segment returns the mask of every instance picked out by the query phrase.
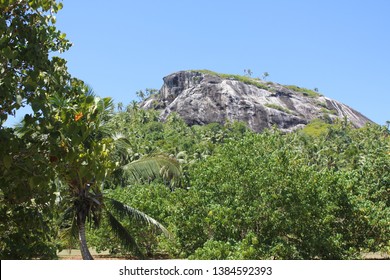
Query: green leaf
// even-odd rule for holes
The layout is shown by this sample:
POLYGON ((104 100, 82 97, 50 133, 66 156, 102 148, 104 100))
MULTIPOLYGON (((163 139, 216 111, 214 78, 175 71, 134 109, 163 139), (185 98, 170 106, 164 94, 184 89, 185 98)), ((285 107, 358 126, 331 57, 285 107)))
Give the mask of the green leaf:
POLYGON ((162 155, 155 156, 145 157, 135 161, 128 164, 122 169, 126 172, 136 180, 148 179, 148 180, 160 177, 166 180, 171 182, 171 186, 180 185, 182 174, 180 169, 180 165, 178 161, 172 158, 162 155))
POLYGON ((163 232, 163 233, 166 237, 171 238, 172 236, 171 234, 164 226, 154 219, 146 214, 140 211, 113 199, 108 199, 109 204, 113 207, 116 212, 122 217, 126 216, 129 218, 134 219, 143 223, 150 225, 163 232))
POLYGON ((10 168, 12 163, 12 159, 9 155, 5 155, 3 158, 3 163, 7 170, 8 169, 10 168))
POLYGON ((120 240, 125 248, 133 250, 133 251, 137 256, 142 257, 143 257, 143 255, 138 246, 135 240, 123 226, 109 211, 106 211, 108 217, 108 221, 112 229, 115 234, 120 240))
POLYGON ((10 59, 14 58, 14 53, 10 47, 8 46, 4 48, 3 48, 2 52, 4 56, 8 59, 10 59))

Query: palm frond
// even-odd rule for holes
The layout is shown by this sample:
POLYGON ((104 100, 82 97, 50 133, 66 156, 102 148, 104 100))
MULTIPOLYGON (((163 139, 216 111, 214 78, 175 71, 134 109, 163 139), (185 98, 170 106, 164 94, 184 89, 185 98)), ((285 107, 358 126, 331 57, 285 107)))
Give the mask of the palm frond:
POLYGON ((60 232, 59 236, 61 240, 65 240, 63 241, 65 242, 67 247, 69 250, 74 247, 74 246, 77 242, 78 236, 78 229, 76 221, 76 220, 75 216, 70 226, 66 228, 60 230, 60 232))
POLYGON ((131 147, 131 143, 130 142, 126 137, 125 135, 119 132, 114 132, 116 133, 111 133, 110 135, 113 140, 114 141, 116 150, 121 153, 126 154, 131 147))
POLYGON ((99 98, 101 97, 95 97, 95 101, 94 101, 96 108, 100 113, 105 114, 103 113, 108 113, 112 111, 114 107, 114 103, 112 99, 109 97, 99 98))
POLYGON ((71 207, 69 207, 64 210, 62 215, 61 216, 60 223, 63 223, 70 220, 74 220, 72 219, 76 216, 75 209, 72 205, 71 207))
POLYGON ((144 213, 134 208, 124 204, 123 203, 111 198, 106 198, 108 202, 112 207, 121 217, 122 218, 127 217, 133 220, 135 220, 142 223, 153 226, 156 229, 162 232, 167 238, 171 238, 172 236, 170 232, 160 223, 151 217, 144 213))
POLYGON ((123 167, 126 175, 133 177, 136 181, 145 180, 152 180, 158 177, 165 179, 163 180, 171 183, 169 184, 173 187, 180 185, 181 181, 182 174, 179 163, 176 159, 168 157, 164 155, 158 155, 152 156, 144 157, 138 160, 132 162, 128 164, 123 167))
POLYGON ((106 213, 108 217, 108 221, 113 231, 118 238, 122 243, 122 246, 127 249, 131 250, 139 257, 143 258, 143 255, 138 246, 135 240, 130 234, 116 218, 106 209, 106 213))
POLYGON ((94 90, 91 85, 87 84, 85 84, 85 89, 86 91, 85 95, 88 96, 95 97, 96 95, 94 91, 94 90))

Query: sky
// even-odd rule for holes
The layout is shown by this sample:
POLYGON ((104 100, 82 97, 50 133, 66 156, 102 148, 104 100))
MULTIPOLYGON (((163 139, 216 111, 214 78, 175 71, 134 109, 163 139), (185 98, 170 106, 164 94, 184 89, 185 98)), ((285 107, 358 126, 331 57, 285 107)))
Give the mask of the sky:
POLYGON ((73 44, 72 48, 61 56, 67 60, 70 74, 88 83, 100 97, 110 96, 117 102, 128 104, 133 100, 137 100, 136 91, 151 88, 161 89, 163 77, 180 70, 205 69, 232 74, 244 74, 244 69, 250 69, 255 77, 261 77, 264 72, 270 73, 267 80, 282 84, 291 84, 312 89, 317 88, 323 95, 337 100, 359 111, 376 123, 383 125, 390 119, 390 1, 386 0, 326 0, 165 0, 93 0, 62 0, 64 7, 57 15, 57 26, 73 44))

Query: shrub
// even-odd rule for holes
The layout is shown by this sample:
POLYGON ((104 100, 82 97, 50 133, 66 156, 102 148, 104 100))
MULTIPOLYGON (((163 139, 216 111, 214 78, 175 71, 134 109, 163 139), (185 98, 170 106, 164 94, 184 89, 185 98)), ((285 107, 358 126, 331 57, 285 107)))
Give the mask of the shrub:
POLYGON ((300 87, 293 85, 286 85, 285 87, 295 92, 301 93, 306 96, 314 98, 317 97, 321 96, 321 94, 313 90, 308 89, 306 88, 300 87))

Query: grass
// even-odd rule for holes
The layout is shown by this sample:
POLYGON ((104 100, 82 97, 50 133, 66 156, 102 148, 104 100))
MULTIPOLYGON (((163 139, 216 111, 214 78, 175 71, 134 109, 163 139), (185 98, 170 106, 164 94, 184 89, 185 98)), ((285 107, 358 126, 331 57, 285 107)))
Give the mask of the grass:
POLYGON ((313 90, 308 89, 306 88, 300 87, 293 85, 286 85, 285 87, 293 91, 301 93, 306 96, 311 97, 313 98, 322 96, 321 94, 313 90))
POLYGON ((260 79, 246 76, 231 74, 223 74, 208 70, 190 70, 192 71, 219 77, 221 78, 228 79, 236 80, 244 83, 247 84, 255 86, 261 89, 270 90, 269 86, 265 85, 265 84, 260 82, 260 79))
POLYGON ((263 105, 269 108, 275 109, 289 114, 294 114, 288 109, 283 107, 276 104, 267 103, 263 105))
MULTIPOLYGON (((219 73, 209 70, 203 69, 205 70, 189 70, 193 72, 198 72, 204 74, 220 77, 220 78, 236 80, 242 82, 246 84, 255 86, 261 89, 263 89, 269 91, 273 91, 272 87, 273 83, 271 82, 265 82, 267 83, 261 82, 262 81, 258 78, 254 78, 247 76, 232 74, 227 74, 219 73)), ((301 93, 306 96, 311 97, 313 98, 322 96, 321 94, 313 90, 293 85, 286 85, 285 87, 295 92, 301 93)))
POLYGON ((320 111, 325 114, 327 114, 338 115, 338 114, 337 110, 334 109, 330 110, 325 108, 321 108, 321 109, 320 111))

